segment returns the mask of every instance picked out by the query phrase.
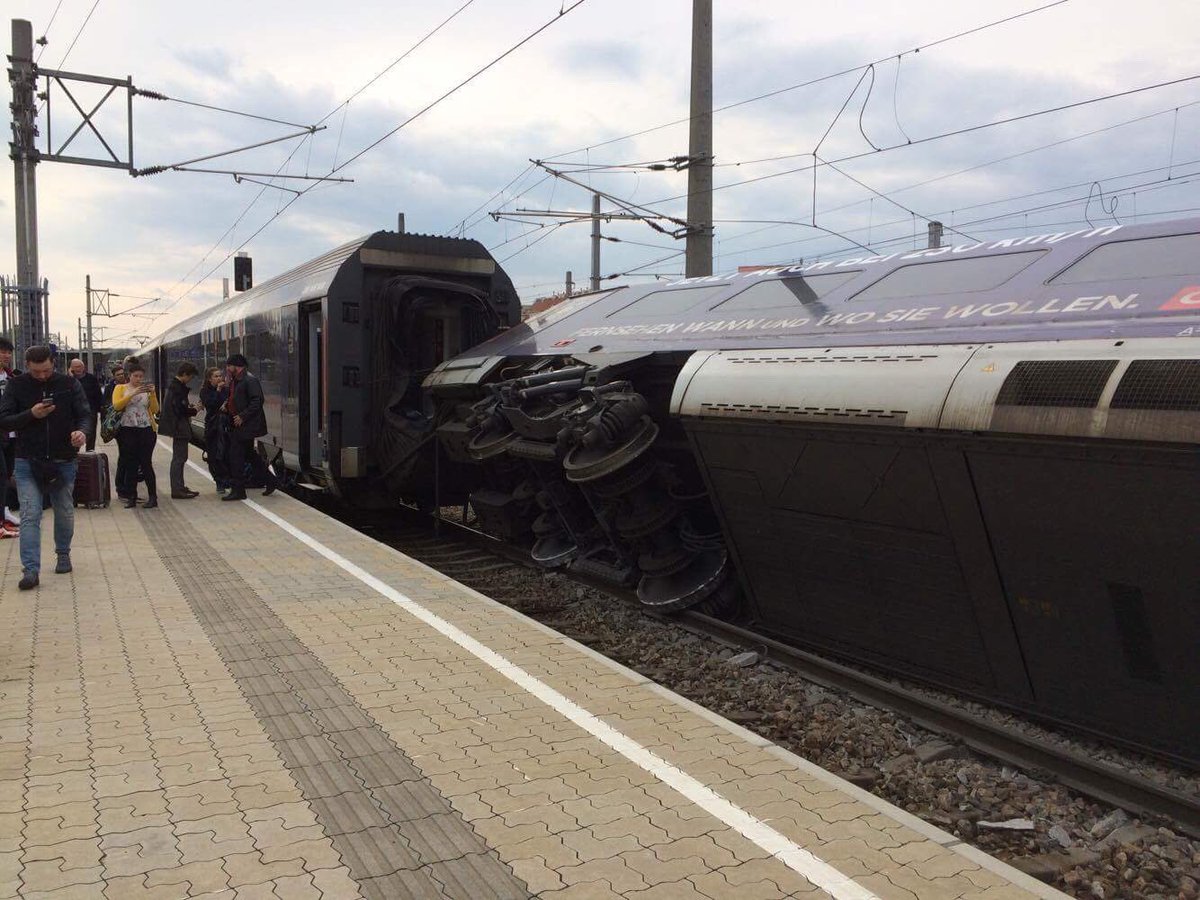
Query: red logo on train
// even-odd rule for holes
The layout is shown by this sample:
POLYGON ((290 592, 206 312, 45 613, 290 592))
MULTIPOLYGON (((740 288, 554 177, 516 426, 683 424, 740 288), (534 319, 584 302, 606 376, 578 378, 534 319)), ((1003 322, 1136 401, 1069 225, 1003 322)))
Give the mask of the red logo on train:
POLYGON ((1200 312, 1200 286, 1195 285, 1184 288, 1159 308, 1160 310, 1200 312))

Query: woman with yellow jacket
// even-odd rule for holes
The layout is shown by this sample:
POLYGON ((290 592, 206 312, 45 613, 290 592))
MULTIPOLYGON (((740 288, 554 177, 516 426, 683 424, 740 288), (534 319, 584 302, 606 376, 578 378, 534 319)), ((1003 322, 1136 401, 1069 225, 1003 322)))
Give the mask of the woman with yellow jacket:
POLYGON ((152 461, 157 429, 156 416, 160 407, 153 383, 146 383, 144 367, 136 360, 125 366, 128 383, 115 386, 112 398, 112 406, 122 413, 116 436, 119 450, 118 471, 126 474, 126 485, 117 484, 119 495, 124 490, 125 508, 135 508, 137 503, 136 488, 139 470, 147 486, 148 496, 143 508, 149 509, 157 507, 156 481, 152 461))

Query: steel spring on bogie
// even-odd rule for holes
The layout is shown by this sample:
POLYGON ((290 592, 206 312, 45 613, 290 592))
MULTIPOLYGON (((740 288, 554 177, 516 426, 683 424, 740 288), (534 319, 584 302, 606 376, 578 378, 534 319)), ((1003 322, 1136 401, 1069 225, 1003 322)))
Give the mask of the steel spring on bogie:
POLYGON ((685 517, 682 522, 679 532, 679 539, 682 545, 692 552, 698 554, 711 551, 723 549, 724 545, 720 532, 706 533, 697 532, 690 520, 685 517))
POLYGON ((616 402, 602 410, 589 421, 589 432, 585 440, 585 444, 598 442, 605 446, 611 446, 619 442, 623 435, 636 424, 648 411, 648 403, 639 393, 616 402))

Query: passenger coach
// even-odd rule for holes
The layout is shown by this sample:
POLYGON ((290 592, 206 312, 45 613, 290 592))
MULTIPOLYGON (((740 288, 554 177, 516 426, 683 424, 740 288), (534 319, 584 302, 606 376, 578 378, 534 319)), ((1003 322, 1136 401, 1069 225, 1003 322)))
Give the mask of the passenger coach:
POLYGON ((629 584, 647 606, 729 612, 738 596, 756 627, 788 641, 919 677, 1190 760, 1200 756, 1200 220, 1125 227, 1117 225, 842 259, 608 291, 562 305, 440 367, 426 383, 444 405, 470 411, 440 428, 445 449, 488 473, 471 501, 492 534, 529 547, 533 560, 629 584))
POLYGON ((423 502, 432 478, 432 422, 422 396, 421 381, 438 365, 520 320, 520 304, 509 278, 477 241, 381 231, 340 247, 176 325, 144 349, 151 355, 158 384, 166 384, 178 364, 188 359, 200 369, 223 365, 229 354, 242 353, 263 384, 268 432, 260 447, 268 459, 296 473, 301 483, 326 487, 357 503, 388 502, 401 498, 423 502))

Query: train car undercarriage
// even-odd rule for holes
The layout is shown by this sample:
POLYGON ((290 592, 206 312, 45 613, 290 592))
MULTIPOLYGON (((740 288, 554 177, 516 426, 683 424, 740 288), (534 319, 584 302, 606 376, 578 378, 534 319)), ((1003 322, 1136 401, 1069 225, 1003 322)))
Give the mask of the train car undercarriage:
MULTIPOLYGON (((1139 745, 1195 765, 1200 733, 1189 648, 1200 623, 1180 579, 1200 583, 1185 535, 1200 531, 1200 521, 1184 499, 1199 470, 1195 456, 1169 447, 1103 446, 1071 438, 939 430, 937 417, 980 406, 964 362, 988 350, 969 347, 828 352, 677 354, 624 353, 458 359, 427 380, 439 409, 442 454, 460 472, 473 472, 469 500, 482 530, 507 544, 525 547, 534 563, 631 588, 646 607, 663 613, 691 609, 745 621, 780 639, 1139 745), (796 374, 808 356, 840 367, 838 380, 796 374), (859 371, 879 403, 851 403, 832 394, 860 390, 859 371), (916 383, 928 393, 924 403, 885 403, 888 392, 913 400, 916 383), (1154 539, 1126 554, 1133 532, 1154 539)), ((1042 415, 995 396, 990 421, 1009 428, 1014 417, 1042 415)), ((1031 377, 1009 359, 1010 376, 992 384, 1031 377)), ((1150 352, 1141 346, 1110 349, 1127 357, 1150 352)), ((1009 355, 1037 356, 1028 346, 1009 355)))
POLYGON ((504 378, 484 385, 482 398, 471 398, 463 385, 451 386, 443 382, 438 394, 458 393, 455 416, 438 430, 446 456, 456 463, 477 465, 480 476, 469 500, 484 531, 506 542, 528 547, 532 561, 546 568, 567 568, 582 575, 635 589, 642 604, 664 613, 695 607, 714 614, 732 614, 740 600, 740 586, 706 487, 677 424, 665 414, 676 365, 657 365, 637 359, 538 360, 504 369, 504 378))

